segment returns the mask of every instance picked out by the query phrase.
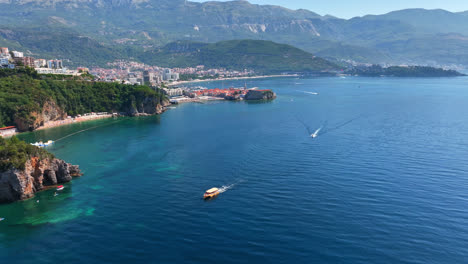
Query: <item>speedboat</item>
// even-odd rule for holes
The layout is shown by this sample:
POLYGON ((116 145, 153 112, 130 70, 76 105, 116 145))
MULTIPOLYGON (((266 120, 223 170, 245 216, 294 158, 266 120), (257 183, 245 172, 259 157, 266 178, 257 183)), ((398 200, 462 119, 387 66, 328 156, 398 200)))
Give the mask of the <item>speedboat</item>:
POLYGON ((57 191, 62 191, 65 187, 62 185, 58 186, 57 187, 57 191))
POLYGON ((5 218, 0 218, 0 222, 1 221, 5 220, 5 218))
POLYGON ((209 199, 214 197, 218 195, 220 192, 218 188, 212 188, 208 190, 204 193, 204 199, 209 199))

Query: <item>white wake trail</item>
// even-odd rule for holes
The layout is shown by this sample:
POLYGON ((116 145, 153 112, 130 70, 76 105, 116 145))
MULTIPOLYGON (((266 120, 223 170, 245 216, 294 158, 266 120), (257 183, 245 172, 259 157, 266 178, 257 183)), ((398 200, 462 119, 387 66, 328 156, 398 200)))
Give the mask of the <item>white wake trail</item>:
POLYGON ((224 185, 219 188, 219 193, 223 193, 230 189, 231 189, 237 185, 245 181, 246 180, 239 180, 238 182, 228 185, 224 185))
POLYGON ((223 193, 232 188, 236 185, 234 184, 230 184, 232 185, 224 185, 220 188, 219 189, 219 193, 223 193))

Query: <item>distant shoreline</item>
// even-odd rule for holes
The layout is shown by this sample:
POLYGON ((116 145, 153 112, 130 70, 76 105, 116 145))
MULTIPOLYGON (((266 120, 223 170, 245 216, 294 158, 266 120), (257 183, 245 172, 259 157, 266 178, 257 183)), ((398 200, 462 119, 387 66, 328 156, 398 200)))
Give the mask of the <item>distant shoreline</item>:
POLYGON ((256 79, 270 78, 289 77, 297 77, 300 75, 296 74, 290 74, 286 75, 265 75, 259 76, 239 77, 234 77, 224 78, 212 79, 198 80, 200 79, 189 81, 179 81, 168 84, 168 86, 174 86, 182 84, 193 83, 205 82, 216 81, 235 80, 239 80, 256 79))

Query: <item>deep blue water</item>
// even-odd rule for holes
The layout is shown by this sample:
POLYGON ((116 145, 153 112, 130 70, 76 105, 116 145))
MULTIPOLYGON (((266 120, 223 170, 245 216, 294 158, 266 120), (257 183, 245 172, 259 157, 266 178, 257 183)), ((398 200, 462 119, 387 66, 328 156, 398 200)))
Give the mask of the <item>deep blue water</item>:
MULTIPOLYGON (((276 101, 265 103, 223 102, 181 105, 157 117, 108 119, 46 130, 20 136, 29 141, 65 138, 50 149, 58 157, 80 166, 86 175, 69 183, 63 193, 54 198, 52 190, 43 192, 31 200, 0 206, 0 216, 7 219, 0 223, 0 263, 355 263, 466 263, 468 258, 468 78, 443 79, 337 78, 302 79, 286 78, 248 81, 247 85, 273 89, 279 96, 276 101), (200 199, 207 188, 224 186, 231 187, 216 199, 207 202, 200 199), (323 126, 316 139, 309 135, 323 126)), ((244 81, 206 83, 210 87, 244 86, 244 81)))

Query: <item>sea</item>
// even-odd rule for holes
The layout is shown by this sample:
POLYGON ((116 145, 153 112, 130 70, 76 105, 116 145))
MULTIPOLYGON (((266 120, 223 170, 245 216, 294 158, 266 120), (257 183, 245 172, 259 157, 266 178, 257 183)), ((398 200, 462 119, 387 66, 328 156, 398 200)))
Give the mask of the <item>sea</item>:
POLYGON ((18 137, 29 142, 55 140, 56 144, 49 148, 57 157, 80 166, 84 175, 65 185, 65 189, 54 196, 55 190, 42 191, 33 199, 0 206, 0 253, 0 263, 78 263, 381 263, 468 263, 468 78, 377 78, 347 77, 298 78, 292 77, 248 80, 196 83, 211 88, 248 86, 274 90, 278 98, 267 102, 240 102, 222 101, 180 104, 159 116, 109 119, 76 124, 23 134, 18 137), (213 187, 222 188, 222 193, 212 200, 202 200, 203 192, 213 187))

